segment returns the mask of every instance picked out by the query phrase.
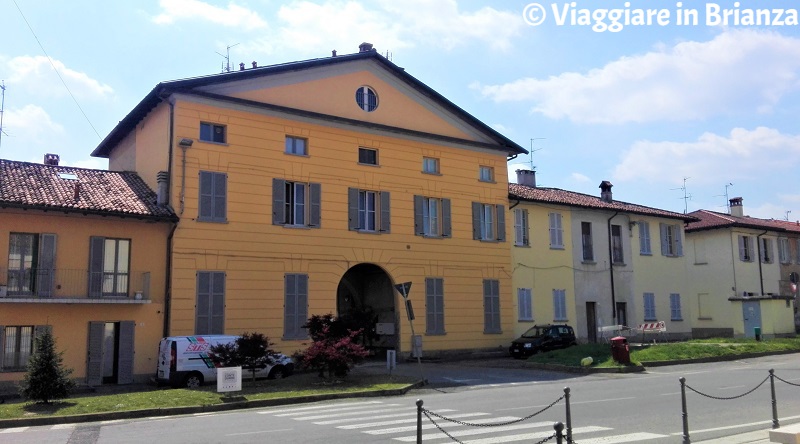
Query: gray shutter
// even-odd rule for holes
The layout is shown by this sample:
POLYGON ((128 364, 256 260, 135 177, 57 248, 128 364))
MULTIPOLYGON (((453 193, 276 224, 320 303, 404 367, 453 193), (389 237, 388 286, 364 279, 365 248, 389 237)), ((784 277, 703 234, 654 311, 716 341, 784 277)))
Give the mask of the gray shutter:
POLYGON ((134 359, 135 347, 134 349, 135 327, 135 321, 121 321, 119 325, 118 350, 118 360, 117 365, 118 369, 117 384, 128 384, 133 383, 134 359))
POLYGON ((350 230, 359 230, 359 188, 348 188, 348 217, 349 215, 348 228, 350 230))
POLYGON ((480 229, 481 225, 481 221, 480 214, 481 204, 477 202, 472 202, 473 239, 477 240, 481 238, 481 231, 480 229))
POLYGON ((213 196, 213 173, 204 171, 200 171, 199 176, 199 193, 198 214, 198 218, 204 220, 208 220, 213 218, 213 205, 214 201, 213 196))
POLYGON ((435 286, 433 278, 426 278, 425 280, 426 290, 425 288, 426 298, 425 310, 426 314, 426 333, 434 333, 436 329, 435 314, 435 286))
POLYGON ((224 334, 225 302, 225 278, 226 276, 224 272, 214 272, 212 275, 210 317, 210 321, 211 334, 224 334))
POLYGON ((660 227, 661 249, 661 254, 664 256, 668 256, 669 250, 667 234, 667 227, 664 223, 660 223, 660 227))
POLYGON ((102 296, 104 249, 105 238, 92 236, 90 239, 90 253, 89 276, 89 297, 97 298, 102 296))
POLYGON ((210 334, 209 321, 210 317, 211 281, 211 272, 198 272, 196 279, 196 299, 195 335, 210 334))
POLYGON ((745 245, 744 240, 745 242, 744 236, 740 235, 738 235, 738 236, 739 258, 741 262, 746 260, 745 255, 745 245))
POLYGON ((286 338, 292 338, 296 329, 296 317, 295 317, 297 302, 297 287, 296 283, 297 279, 297 275, 293 274, 285 274, 284 291, 284 331, 283 336, 286 338))
POLYGON ((105 322, 89 322, 88 352, 87 353, 87 386, 97 386, 102 384, 103 372, 103 345, 105 322))
POLYGON ((309 226, 320 228, 321 226, 321 183, 310 183, 309 186, 310 199, 309 220, 309 226))
POLYGON ((39 253, 37 269, 37 287, 39 296, 44 297, 50 297, 53 295, 55 268, 56 238, 56 234, 41 234, 39 244, 39 253))
POLYGON ((215 173, 214 176, 214 210, 213 219, 222 221, 226 220, 227 194, 227 174, 215 173))
POLYGON ((4 356, 5 342, 5 327, 4 325, 0 325, 0 371, 4 370, 3 369, 4 356))
POLYGON ((683 243, 681 225, 674 225, 675 233, 674 233, 676 245, 676 255, 682 258, 683 254, 683 243))
POLYGON ((297 280, 298 285, 297 290, 297 294, 295 318, 295 338, 304 338, 302 327, 305 323, 307 317, 308 291, 308 275, 302 274, 303 275, 298 275, 297 280))
POLYGON ((382 191, 380 194, 380 231, 382 232, 389 233, 391 229, 390 224, 390 193, 382 191))
POLYGON ((498 242, 503 242, 506 240, 506 236, 505 231, 506 231, 505 224, 505 207, 502 205, 496 205, 497 221, 497 234, 496 238, 498 242))
POLYGON ((415 235, 424 235, 424 221, 423 214, 424 210, 423 206, 424 204, 424 200, 423 196, 414 195, 414 231, 415 235))
POLYGON ((272 208, 273 216, 272 225, 283 225, 285 221, 285 180, 279 179, 273 179, 272 184, 272 208))
POLYGON ((441 199, 442 209, 442 237, 451 237, 452 233, 451 212, 451 204, 450 199, 445 198, 441 199))

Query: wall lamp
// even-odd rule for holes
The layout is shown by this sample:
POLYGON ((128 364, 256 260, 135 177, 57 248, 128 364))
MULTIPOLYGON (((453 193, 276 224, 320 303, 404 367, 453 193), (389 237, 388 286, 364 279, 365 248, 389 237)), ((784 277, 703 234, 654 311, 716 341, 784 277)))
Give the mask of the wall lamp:
POLYGON ((192 146, 193 142, 193 140, 189 138, 182 138, 179 143, 179 146, 186 148, 188 148, 192 146))

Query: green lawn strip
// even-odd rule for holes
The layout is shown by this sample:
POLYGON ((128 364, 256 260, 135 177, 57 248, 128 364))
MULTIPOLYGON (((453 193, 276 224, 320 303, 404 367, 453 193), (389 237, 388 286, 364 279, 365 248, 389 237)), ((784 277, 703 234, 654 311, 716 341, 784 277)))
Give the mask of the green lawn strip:
POLYGON ((8 402, 0 406, 0 419, 7 419, 73 415, 151 409, 177 407, 218 405, 225 403, 228 397, 249 401, 270 399, 291 398, 318 395, 340 394, 401 389, 417 381, 412 378, 407 378, 385 375, 363 375, 336 381, 322 380, 314 374, 296 374, 289 378, 275 381, 271 380, 243 381, 243 390, 227 394, 217 393, 215 384, 194 390, 184 389, 156 389, 130 393, 78 395, 47 405, 24 402, 8 402))
MULTIPOLYGON (((630 356, 633 364, 660 361, 675 361, 754 353, 763 353, 785 351, 800 351, 800 338, 785 338, 756 341, 752 339, 741 339, 716 338, 712 339, 672 343, 645 344, 638 346, 630 346, 630 356)), ((613 361, 610 344, 582 344, 570 348, 537 354, 529 358, 529 362, 554 364, 575 367, 580 367, 581 358, 590 357, 594 360, 590 368, 607 368, 622 367, 622 365, 613 361)))

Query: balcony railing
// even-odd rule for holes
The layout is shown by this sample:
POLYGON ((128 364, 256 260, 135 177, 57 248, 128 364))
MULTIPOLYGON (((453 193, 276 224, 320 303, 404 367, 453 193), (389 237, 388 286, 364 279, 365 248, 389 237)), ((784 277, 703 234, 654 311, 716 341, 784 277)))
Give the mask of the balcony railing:
POLYGON ((133 271, 124 273, 116 272, 93 272, 77 269, 39 269, 35 268, 21 269, 0 268, 0 302, 18 301, 27 302, 69 302, 77 300, 98 303, 150 303, 150 272, 133 271))

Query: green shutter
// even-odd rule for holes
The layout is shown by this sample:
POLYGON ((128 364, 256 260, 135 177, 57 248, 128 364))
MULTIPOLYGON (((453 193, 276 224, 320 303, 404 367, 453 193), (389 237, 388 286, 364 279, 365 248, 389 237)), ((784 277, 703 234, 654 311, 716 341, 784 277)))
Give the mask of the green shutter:
POLYGON ((272 205, 273 219, 272 221, 273 225, 283 225, 285 221, 285 181, 281 179, 273 179, 272 184, 272 205))

